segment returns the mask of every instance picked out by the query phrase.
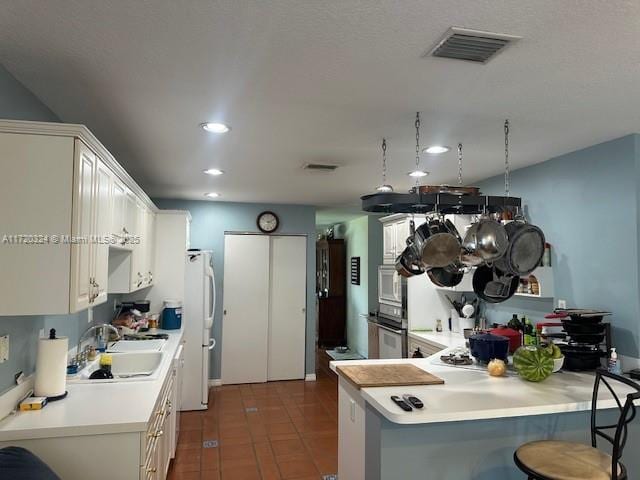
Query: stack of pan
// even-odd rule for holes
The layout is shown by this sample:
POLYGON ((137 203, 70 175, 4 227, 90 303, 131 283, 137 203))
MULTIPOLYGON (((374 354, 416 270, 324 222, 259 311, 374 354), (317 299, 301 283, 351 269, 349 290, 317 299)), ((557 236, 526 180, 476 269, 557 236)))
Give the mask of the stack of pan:
POLYGON ((508 222, 504 225, 495 219, 485 216, 470 226, 463 240, 451 220, 436 217, 415 229, 411 221, 411 233, 404 251, 396 260, 396 269, 399 274, 408 277, 421 274, 426 272, 433 283, 442 287, 452 287, 458 285, 462 280, 465 270, 471 267, 477 267, 473 279, 473 287, 476 294, 487 302, 498 303, 507 300, 516 292, 519 282, 519 277, 529 275, 539 264, 544 252, 545 238, 543 233, 539 228, 520 219, 508 222))
POLYGON ((561 321, 569 339, 567 344, 559 344, 560 348, 565 356, 564 369, 577 371, 593 370, 601 366, 601 358, 607 356, 601 346, 606 337, 608 324, 603 322, 603 318, 612 313, 600 311, 581 309, 571 309, 567 310, 558 310, 556 314, 567 315, 561 321))

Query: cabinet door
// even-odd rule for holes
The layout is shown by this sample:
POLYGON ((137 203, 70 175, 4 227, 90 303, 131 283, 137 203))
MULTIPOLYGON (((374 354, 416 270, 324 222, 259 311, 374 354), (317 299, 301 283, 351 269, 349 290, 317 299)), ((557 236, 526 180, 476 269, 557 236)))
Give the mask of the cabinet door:
POLYGON ((144 235, 144 210, 142 206, 131 193, 131 197, 128 201, 127 209, 129 212, 129 223, 131 226, 131 232, 135 237, 132 246, 131 262, 132 266, 130 280, 130 291, 135 291, 143 287, 144 283, 143 268, 144 270, 144 255, 142 242, 144 235))
POLYGON ((112 198, 112 213, 111 228, 110 232, 116 239, 120 240, 120 245, 123 246, 126 219, 125 221, 126 211, 126 188, 122 182, 116 177, 114 177, 112 183, 112 190, 111 194, 112 198))
POLYGON ((92 303, 95 305, 105 302, 107 298, 108 270, 109 245, 107 241, 111 228, 112 212, 112 175, 110 170, 98 159, 96 172, 94 196, 95 200, 94 217, 95 221, 94 226, 94 231, 96 236, 92 244, 93 252, 92 258, 93 262, 93 285, 95 290, 94 294, 95 298, 92 303))
POLYGON ((393 222, 388 222, 383 225, 383 263, 394 263, 396 258, 395 249, 395 240, 396 236, 395 232, 396 228, 396 224, 393 222))
POLYGON ((72 236, 76 238, 71 247, 71 274, 70 311, 75 312, 87 308, 93 300, 94 290, 92 285, 93 281, 92 270, 92 246, 89 240, 93 232, 93 217, 94 183, 97 166, 97 157, 82 141, 75 139, 74 168, 73 212, 72 221, 72 236))
POLYGON ((395 248, 395 255, 394 259, 403 252, 406 246, 406 241, 410 234, 410 219, 406 218, 399 221, 395 224, 394 238, 395 248))
POLYGON ((358 391, 357 391, 342 378, 340 378, 338 388, 338 478, 345 480, 355 480, 365 479, 365 423, 366 409, 364 400, 358 391))
POLYGON ((147 210, 147 225, 145 239, 147 280, 147 285, 152 285, 154 277, 155 249, 155 213, 150 210, 147 210))

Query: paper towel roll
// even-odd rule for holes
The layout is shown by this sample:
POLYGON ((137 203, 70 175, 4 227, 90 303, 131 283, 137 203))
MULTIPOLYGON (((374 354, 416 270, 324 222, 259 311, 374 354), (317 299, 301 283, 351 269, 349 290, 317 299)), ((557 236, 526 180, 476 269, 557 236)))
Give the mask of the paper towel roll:
POLYGON ((34 392, 34 396, 56 397, 64 394, 66 390, 66 375, 68 344, 68 337, 59 337, 55 338, 55 331, 53 331, 54 338, 40 338, 38 346, 34 392))

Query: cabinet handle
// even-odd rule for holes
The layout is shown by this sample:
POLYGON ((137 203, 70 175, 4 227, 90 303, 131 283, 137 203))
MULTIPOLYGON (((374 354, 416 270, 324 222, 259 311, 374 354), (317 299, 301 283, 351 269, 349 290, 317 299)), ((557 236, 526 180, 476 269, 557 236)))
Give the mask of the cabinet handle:
POLYGON ((151 468, 147 468, 146 471, 148 473, 154 473, 158 470, 157 469, 156 467, 149 467, 151 468))

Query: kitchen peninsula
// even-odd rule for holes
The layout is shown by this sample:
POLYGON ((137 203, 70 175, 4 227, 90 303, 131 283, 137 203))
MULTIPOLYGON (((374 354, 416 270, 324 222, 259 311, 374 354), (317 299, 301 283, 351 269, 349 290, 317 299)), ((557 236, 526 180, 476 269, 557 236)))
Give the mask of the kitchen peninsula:
MULTIPOLYGON (((344 480, 386 480, 402 478, 416 478, 432 480, 514 480, 524 478, 513 462, 513 453, 520 445, 529 441, 549 438, 590 443, 589 418, 594 375, 590 373, 560 372, 540 383, 525 382, 514 373, 498 378, 489 376, 485 371, 440 365, 439 353, 422 359, 371 360, 332 362, 331 367, 339 375, 339 479, 344 480), (410 363, 445 380, 443 385, 357 388, 341 374, 337 366, 378 364, 410 363), (393 403, 389 397, 409 393, 424 401, 424 408, 406 413, 393 403)), ((622 460, 631 471, 640 471, 640 459, 629 450, 622 460)), ((615 408, 614 398, 602 391, 598 408, 606 410, 615 408)), ((631 423, 629 434, 633 437, 640 434, 639 425, 631 423)), ((615 411, 603 411, 602 415, 614 415, 615 411)))

